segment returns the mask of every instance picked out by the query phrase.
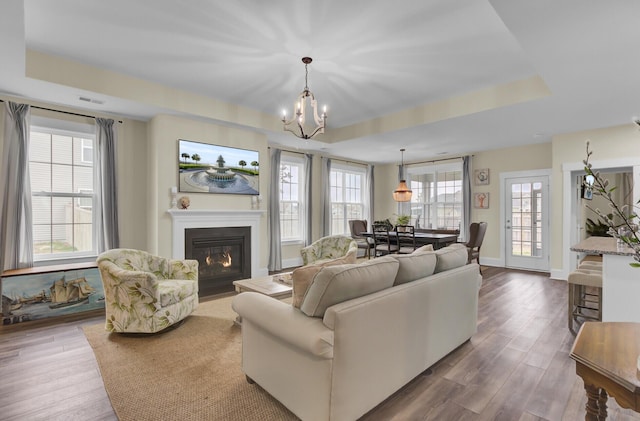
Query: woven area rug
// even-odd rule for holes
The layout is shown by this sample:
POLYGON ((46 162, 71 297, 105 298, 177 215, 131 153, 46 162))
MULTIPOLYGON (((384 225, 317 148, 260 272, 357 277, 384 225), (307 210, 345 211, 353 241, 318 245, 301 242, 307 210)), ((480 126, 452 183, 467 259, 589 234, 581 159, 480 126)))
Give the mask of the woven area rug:
POLYGON ((173 330, 157 335, 135 337, 105 332, 103 324, 86 326, 84 332, 96 356, 105 387, 117 416, 122 421, 137 420, 297 420, 294 415, 257 385, 248 384, 241 368, 241 330, 233 322, 236 316, 231 307, 231 296, 201 303, 195 312, 180 326, 173 330))

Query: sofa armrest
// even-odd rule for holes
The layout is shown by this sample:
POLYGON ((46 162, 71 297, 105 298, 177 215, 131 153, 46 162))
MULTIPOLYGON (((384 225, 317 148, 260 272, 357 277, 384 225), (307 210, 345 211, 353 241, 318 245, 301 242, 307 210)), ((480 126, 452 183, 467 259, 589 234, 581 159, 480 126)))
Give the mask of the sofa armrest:
POLYGON ((306 352, 322 358, 329 359, 333 358, 333 331, 325 326, 321 319, 306 316, 298 309, 291 305, 270 297, 254 292, 244 292, 233 298, 232 307, 242 318, 242 323, 250 323, 262 330, 306 352))

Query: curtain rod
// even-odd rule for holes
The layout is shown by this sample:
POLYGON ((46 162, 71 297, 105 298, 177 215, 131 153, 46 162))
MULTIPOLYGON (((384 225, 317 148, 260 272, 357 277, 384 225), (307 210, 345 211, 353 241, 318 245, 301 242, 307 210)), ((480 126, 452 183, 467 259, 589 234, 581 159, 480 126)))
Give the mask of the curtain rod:
MULTIPOLYGON (((30 105, 31 108, 35 108, 37 109, 55 112, 71 115, 89 118, 96 118, 96 116, 94 116, 83 114, 66 111, 59 110, 43 107, 32 105, 30 105)), ((119 123, 123 123, 123 121, 121 120, 115 120, 119 123)), ((0 98, 0 102, 6 102, 5 100, 1 99, 0 98)))
MULTIPOLYGON (((326 157, 334 161, 339 161, 351 164, 361 165, 363 166, 367 166, 368 164, 360 162, 350 161, 337 158, 330 157, 326 157)), ((301 152, 288 150, 286 149, 278 148, 276 149, 280 149, 284 152, 299 154, 305 155, 308 154, 315 155, 314 153, 308 152, 301 152)), ((273 148, 270 146, 268 146, 268 150, 269 149, 273 148)))
MULTIPOLYGON (((415 162, 411 163, 405 163, 405 165, 414 165, 428 163, 434 163, 442 161, 455 160, 464 158, 464 156, 459 156, 457 157, 445 158, 433 160, 415 162)), ((475 155, 466 155, 472 157, 475 155)))
POLYGON ((326 157, 334 161, 340 161, 345 163, 359 165, 367 167, 369 164, 360 162, 351 161, 338 158, 328 157, 326 157))
MULTIPOLYGON (((289 150, 280 148, 273 148, 275 149, 279 149, 284 152, 293 153, 298 154, 305 155, 308 153, 304 152, 293 151, 289 150)), ((272 149, 272 147, 270 146, 268 146, 268 149, 272 149)))

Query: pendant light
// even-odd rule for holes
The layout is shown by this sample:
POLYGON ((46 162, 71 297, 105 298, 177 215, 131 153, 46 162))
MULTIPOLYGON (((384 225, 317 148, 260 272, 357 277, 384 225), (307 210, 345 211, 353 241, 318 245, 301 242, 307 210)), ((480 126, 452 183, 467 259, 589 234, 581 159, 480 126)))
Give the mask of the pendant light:
POLYGON ((412 194, 412 190, 409 189, 404 178, 404 165, 403 156, 405 149, 400 149, 401 153, 401 176, 402 178, 399 183, 398 187, 394 190, 393 195, 394 200, 398 202, 407 202, 411 200, 412 194))

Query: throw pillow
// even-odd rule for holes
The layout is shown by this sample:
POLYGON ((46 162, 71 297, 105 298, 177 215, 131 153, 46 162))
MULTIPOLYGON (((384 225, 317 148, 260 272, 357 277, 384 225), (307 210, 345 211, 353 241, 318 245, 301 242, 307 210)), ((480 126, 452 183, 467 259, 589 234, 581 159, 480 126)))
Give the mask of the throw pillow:
POLYGON ((434 273, 437 273, 463 266, 467 264, 468 260, 468 253, 467 248, 464 244, 456 243, 440 249, 435 252, 437 259, 434 273))
POLYGON ((395 278, 394 285, 397 285, 413 281, 433 274, 436 266, 436 255, 434 251, 428 252, 424 251, 419 253, 415 252, 411 254, 399 255, 394 256, 399 263, 399 268, 395 278))
POLYGON ((292 305, 297 308, 299 308, 308 289, 314 277, 323 267, 328 266, 340 265, 342 264, 353 263, 353 259, 345 255, 345 258, 328 260, 320 263, 303 266, 296 269, 292 272, 292 305))
POLYGON ((310 317, 323 317, 327 308, 338 303, 369 294, 391 287, 395 279, 399 264, 397 260, 391 256, 380 257, 361 264, 350 264, 337 266, 323 267, 315 276, 306 294, 300 307, 301 311, 310 317))

